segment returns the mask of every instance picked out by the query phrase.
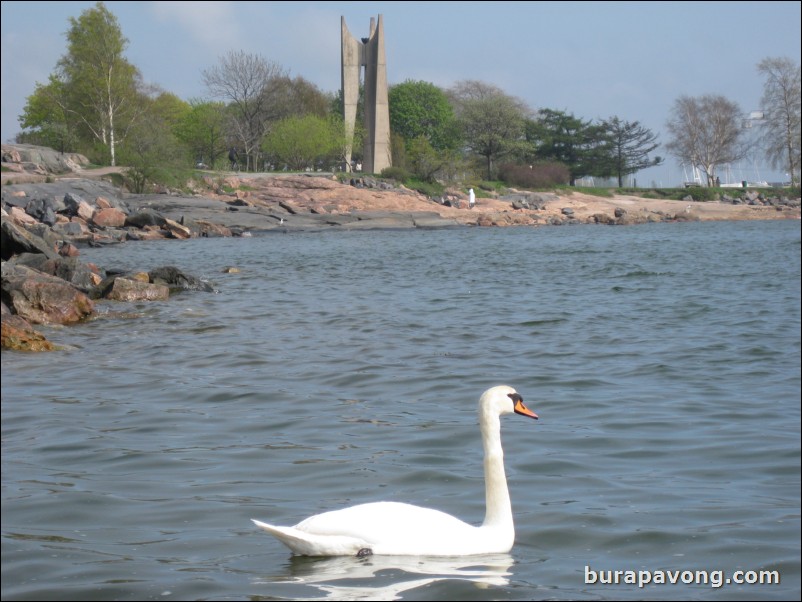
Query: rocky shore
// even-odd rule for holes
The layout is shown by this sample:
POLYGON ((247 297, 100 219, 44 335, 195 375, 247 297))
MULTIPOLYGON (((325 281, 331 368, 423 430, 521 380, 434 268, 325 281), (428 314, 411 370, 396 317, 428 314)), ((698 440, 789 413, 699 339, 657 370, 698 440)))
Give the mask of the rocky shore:
POLYGON ((330 174, 209 174, 201 178, 190 195, 164 191, 160 194, 134 195, 117 188, 108 180, 110 169, 90 170, 86 158, 23 145, 3 145, 2 207, 2 349, 48 350, 54 347, 31 326, 37 324, 67 324, 92 318, 96 299, 123 300, 164 299, 177 290, 209 290, 209 286, 171 266, 134 274, 107 274, 102 268, 79 261, 80 246, 95 246, 153 239, 252 235, 257 232, 419 228, 436 229, 470 226, 553 226, 577 224, 627 225, 650 222, 718 220, 800 219, 800 199, 768 198, 748 191, 714 202, 652 200, 633 196, 596 197, 576 192, 564 194, 511 191, 506 195, 478 199, 475 207, 469 208, 466 194, 455 189, 436 199, 373 178, 355 177, 342 183, 330 174))

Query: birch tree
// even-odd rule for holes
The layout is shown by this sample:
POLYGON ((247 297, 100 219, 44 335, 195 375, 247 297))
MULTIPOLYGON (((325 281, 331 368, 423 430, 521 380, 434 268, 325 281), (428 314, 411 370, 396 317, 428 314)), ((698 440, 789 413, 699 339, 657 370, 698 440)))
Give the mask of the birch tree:
POLYGON ((129 129, 134 125, 144 106, 139 97, 138 88, 141 83, 139 70, 125 59, 124 54, 128 41, 123 35, 116 18, 101 1, 95 7, 84 11, 78 18, 70 18, 70 28, 67 33, 68 50, 57 66, 58 77, 64 83, 66 111, 74 115, 96 140, 108 148, 110 164, 116 165, 116 148, 124 140, 129 129))
POLYGON ((800 117, 801 107, 800 98, 801 90, 800 65, 789 58, 766 58, 759 63, 757 67, 759 73, 765 77, 764 90, 762 98, 763 121, 761 125, 763 129, 762 139, 767 157, 773 167, 787 171, 791 180, 792 186, 798 186, 800 181, 800 117))
POLYGON ((738 161, 746 155, 746 149, 742 141, 742 112, 737 104, 719 95, 706 95, 699 97, 682 96, 675 101, 670 119, 665 126, 672 137, 665 147, 683 163, 696 167, 705 174, 708 186, 714 186, 716 169, 719 165, 738 161))
POLYGON ((55 127, 69 133, 70 139, 100 144, 108 154, 103 159, 115 166, 118 147, 147 106, 143 99, 141 76, 137 68, 125 59, 124 54, 128 42, 122 33, 116 18, 101 1, 94 7, 86 10, 77 18, 69 18, 70 27, 66 34, 68 44, 66 53, 59 61, 47 84, 37 84, 33 94, 28 97, 23 113, 19 118, 20 124, 36 133, 46 134, 55 127))

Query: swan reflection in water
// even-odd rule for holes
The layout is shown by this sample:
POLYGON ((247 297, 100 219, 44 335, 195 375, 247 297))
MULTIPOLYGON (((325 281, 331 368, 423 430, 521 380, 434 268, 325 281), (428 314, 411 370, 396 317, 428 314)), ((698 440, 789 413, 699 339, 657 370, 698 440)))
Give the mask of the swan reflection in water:
MULTIPOLYGON (((402 593, 442 582, 455 581, 470 584, 478 590, 509 585, 510 569, 514 562, 510 554, 494 554, 469 557, 370 556, 362 558, 348 557, 314 557, 292 556, 287 566, 287 574, 255 579, 254 585, 275 587, 280 584, 294 587, 287 591, 287 598, 311 600, 399 600, 402 593), (298 590, 298 585, 312 588, 307 592, 298 590)), ((465 590, 460 590, 458 597, 465 598, 465 590)), ((478 592, 480 600, 486 597, 478 592)), ((278 592, 270 591, 271 597, 278 592)))

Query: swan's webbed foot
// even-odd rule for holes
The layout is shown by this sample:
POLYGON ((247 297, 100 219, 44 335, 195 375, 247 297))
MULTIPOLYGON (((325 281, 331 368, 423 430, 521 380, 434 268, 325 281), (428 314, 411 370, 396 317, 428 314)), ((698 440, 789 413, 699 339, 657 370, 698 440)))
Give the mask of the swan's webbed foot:
POLYGON ((373 553, 372 549, 368 548, 362 548, 357 552, 356 556, 360 558, 373 555, 373 553))

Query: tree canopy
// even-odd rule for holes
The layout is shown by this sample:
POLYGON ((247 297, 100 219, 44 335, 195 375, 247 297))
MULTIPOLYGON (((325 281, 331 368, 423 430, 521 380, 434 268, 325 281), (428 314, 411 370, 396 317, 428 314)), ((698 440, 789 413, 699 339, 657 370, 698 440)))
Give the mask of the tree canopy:
POLYGON ((746 150, 742 143, 742 111, 737 104, 719 95, 706 95, 699 97, 680 96, 674 103, 671 116, 666 126, 672 137, 666 147, 683 163, 697 168, 705 174, 708 186, 714 186, 716 177, 716 168, 722 164, 736 162, 745 155, 746 150))
POLYGON ((492 178, 494 167, 494 161, 519 149, 524 135, 524 124, 531 111, 523 101, 507 94, 495 86, 479 81, 470 80, 460 82, 451 89, 450 93, 462 134, 464 147, 485 158, 487 178, 492 178))
POLYGON ((127 61, 124 55, 128 42, 123 35, 116 18, 101 1, 94 7, 83 11, 79 17, 69 19, 70 27, 67 33, 67 53, 60 59, 47 85, 37 84, 34 94, 29 98, 20 121, 23 127, 55 130, 84 139, 93 139, 107 150, 109 162, 115 166, 117 147, 124 139, 144 110, 141 76, 137 68, 127 61))
POLYGON ((774 167, 787 171, 793 186, 799 186, 800 162, 801 151, 800 114, 802 110, 800 65, 789 58, 766 58, 758 64, 757 69, 765 78, 762 100, 763 118, 763 133, 762 138, 767 158, 774 167))
POLYGON ((256 161, 256 156, 262 140, 267 133, 274 106, 271 102, 273 94, 281 87, 276 83, 287 79, 287 74, 281 66, 257 54, 231 51, 219 59, 218 64, 202 72, 203 81, 212 96, 230 102, 231 115, 230 128, 233 133, 233 143, 242 147, 248 158, 248 162, 256 161))
POLYGON ((607 136, 603 127, 565 112, 549 109, 541 109, 534 120, 527 121, 526 128, 527 151, 535 160, 554 161, 567 165, 570 175, 570 184, 574 186, 578 178, 585 176, 609 176, 612 172, 607 136))
POLYGON ((344 146, 344 128, 341 120, 330 120, 311 114, 300 116, 294 115, 281 120, 274 125, 264 140, 265 155, 279 168, 285 166, 293 170, 313 169, 329 165, 333 161, 337 160, 344 146))
POLYGON ((611 165, 613 175, 617 177, 618 186, 622 188, 624 176, 632 174, 642 169, 659 165, 663 163, 664 159, 658 156, 650 159, 649 155, 661 145, 657 141, 658 136, 643 126, 638 121, 632 122, 623 121, 615 116, 602 122, 602 129, 608 141, 609 160, 611 165))
POLYGON ((407 80, 403 83, 391 87, 389 91, 389 105, 391 130, 409 142, 421 137, 425 137, 433 149, 442 150, 454 148, 458 142, 454 110, 445 92, 433 84, 422 81, 407 80))

